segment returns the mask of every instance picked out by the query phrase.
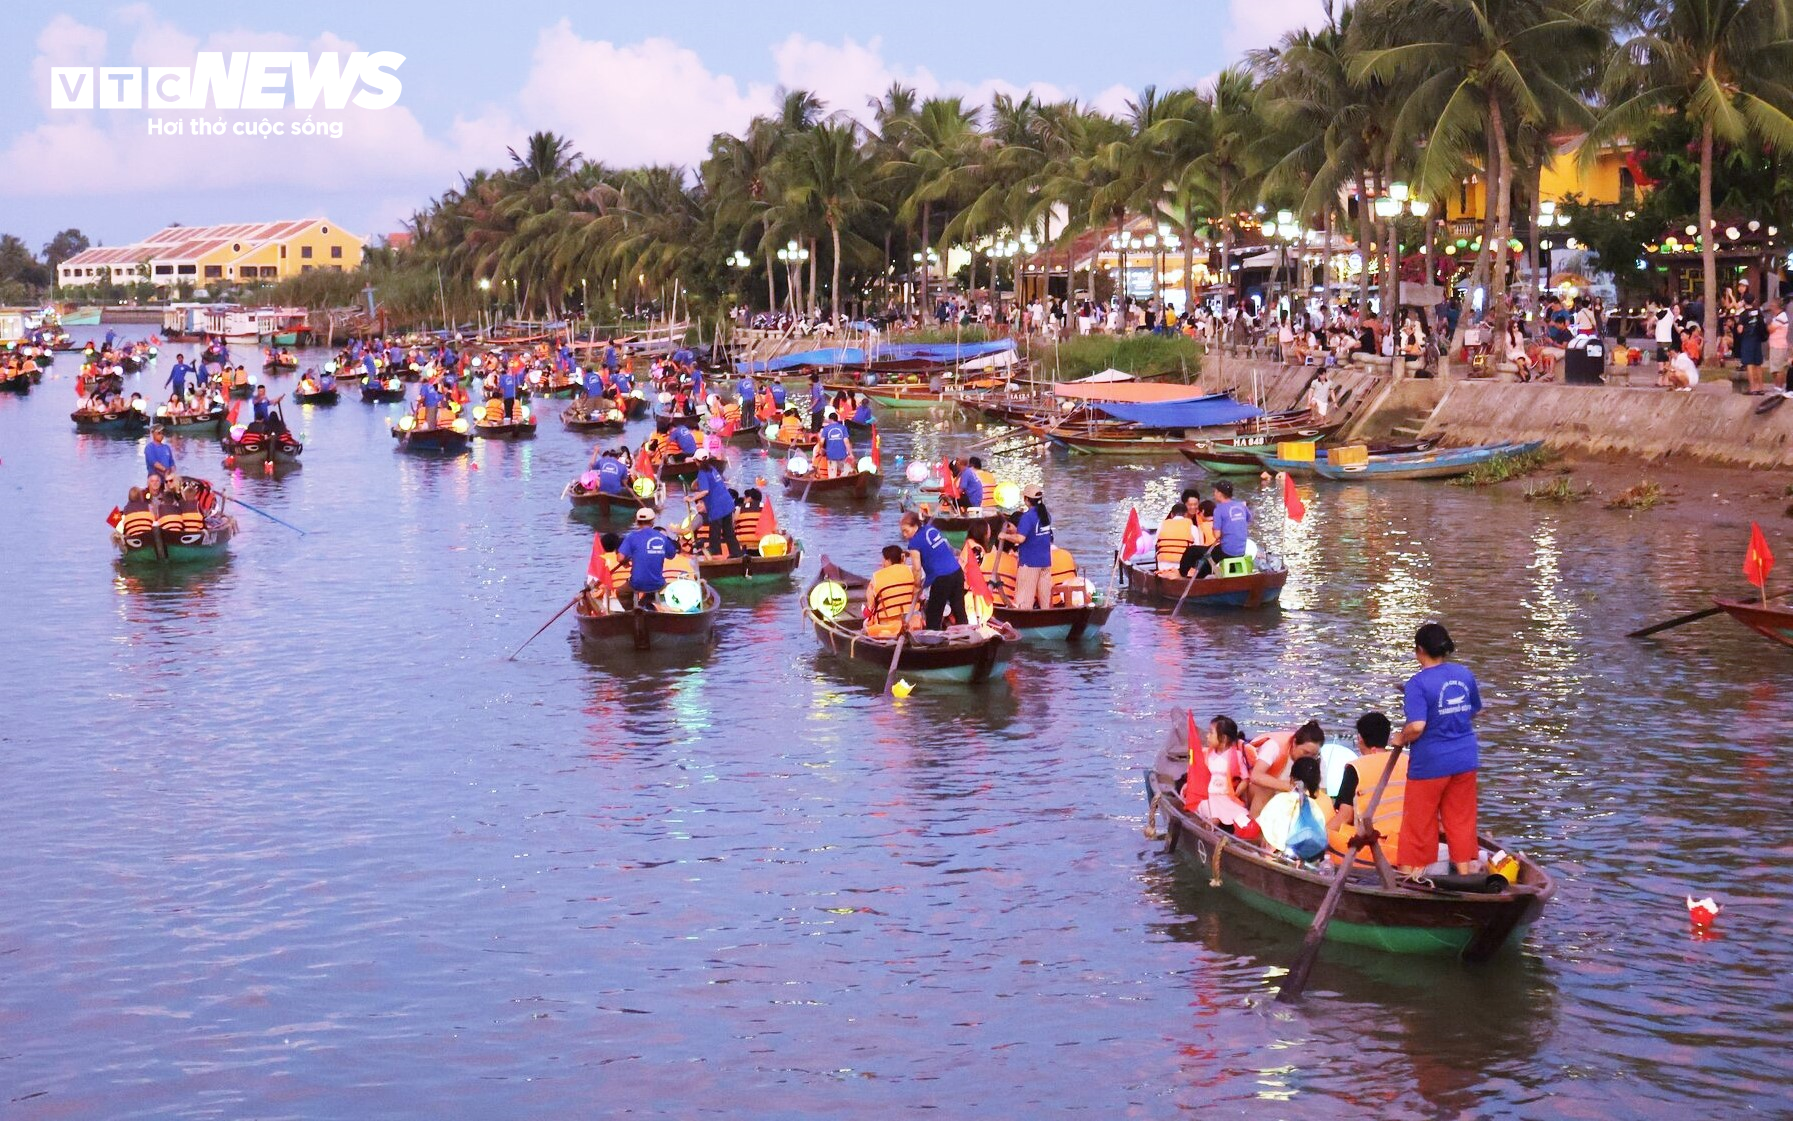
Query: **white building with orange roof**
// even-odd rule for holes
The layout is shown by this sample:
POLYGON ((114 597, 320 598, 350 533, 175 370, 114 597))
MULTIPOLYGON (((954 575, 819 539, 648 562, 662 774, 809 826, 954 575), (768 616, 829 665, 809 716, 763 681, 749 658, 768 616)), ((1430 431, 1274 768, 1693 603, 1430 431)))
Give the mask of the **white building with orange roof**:
POLYGON ((361 266, 363 239, 338 227, 325 217, 294 220, 202 226, 169 226, 131 245, 92 247, 62 262, 57 267, 57 283, 64 289, 107 283, 126 285, 146 280, 161 288, 187 283, 202 288, 273 282, 314 270, 351 271, 361 266))

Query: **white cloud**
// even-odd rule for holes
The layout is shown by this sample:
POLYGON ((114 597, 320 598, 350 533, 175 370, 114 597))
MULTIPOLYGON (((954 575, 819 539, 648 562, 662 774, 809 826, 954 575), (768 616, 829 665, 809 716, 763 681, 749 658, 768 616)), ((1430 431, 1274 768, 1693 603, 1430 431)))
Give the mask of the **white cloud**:
POLYGON ((1286 32, 1305 27, 1319 27, 1324 21, 1323 0, 1227 0, 1227 25, 1220 39, 1228 61, 1237 60, 1250 50, 1271 46, 1286 32))

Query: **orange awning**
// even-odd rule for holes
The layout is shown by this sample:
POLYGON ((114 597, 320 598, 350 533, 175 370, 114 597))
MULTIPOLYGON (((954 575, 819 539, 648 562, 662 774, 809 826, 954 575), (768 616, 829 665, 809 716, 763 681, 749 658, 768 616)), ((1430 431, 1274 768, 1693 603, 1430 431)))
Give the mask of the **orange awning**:
POLYGON ((1096 401, 1138 403, 1157 403, 1195 399, 1206 395, 1203 389, 1197 386, 1154 382, 1128 382, 1082 383, 1054 383, 1054 393, 1062 398, 1096 401))

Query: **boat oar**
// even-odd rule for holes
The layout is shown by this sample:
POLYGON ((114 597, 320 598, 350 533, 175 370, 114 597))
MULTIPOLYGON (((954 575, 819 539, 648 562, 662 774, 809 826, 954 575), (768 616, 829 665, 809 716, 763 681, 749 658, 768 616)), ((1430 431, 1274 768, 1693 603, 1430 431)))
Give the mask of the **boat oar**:
MULTIPOLYGON (((1642 638, 1695 621, 1718 614, 1724 610, 1719 607, 1711 607, 1628 633, 1627 638, 1642 638)), ((1764 601, 1784 598, 1793 594, 1793 589, 1764 597, 1764 601)))
POLYGON ((293 530, 301 535, 307 535, 305 531, 269 513, 228 494, 220 494, 222 498, 245 508, 281 525, 293 530))
POLYGON ((901 621, 899 637, 893 651, 889 669, 883 687, 883 693, 889 696, 897 676, 901 657, 909 632, 909 623, 921 601, 921 589, 918 588, 914 599, 901 621))
POLYGON ((1304 939, 1299 953, 1278 991, 1278 1002, 1292 1002, 1300 998, 1319 953, 1328 925, 1342 895, 1359 850, 1369 843, 1373 834, 1374 815, 1390 778, 1396 768, 1403 746, 1395 745, 1392 750, 1361 820, 1323 901, 1304 939))
POLYGON ((550 626, 576 604, 583 593, 583 591, 570 600, 520 646, 508 656, 506 660, 515 660, 518 654, 545 631, 550 626))

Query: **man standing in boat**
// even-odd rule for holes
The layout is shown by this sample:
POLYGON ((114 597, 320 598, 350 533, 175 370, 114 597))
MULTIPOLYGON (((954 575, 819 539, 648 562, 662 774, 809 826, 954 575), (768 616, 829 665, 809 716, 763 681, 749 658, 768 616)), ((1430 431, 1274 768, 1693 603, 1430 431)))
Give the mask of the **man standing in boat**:
POLYGON ((1403 875, 1417 876, 1436 859, 1440 831, 1444 835, 1454 873, 1469 874, 1476 870, 1478 854, 1477 832, 1479 745, 1472 722, 1482 708, 1478 684, 1468 668, 1447 660, 1456 648, 1447 630, 1439 623, 1427 622, 1415 634, 1415 658, 1423 668, 1407 680, 1404 690, 1404 723, 1391 742, 1407 745, 1411 759, 1404 798, 1402 831, 1396 861, 1403 875))
POLYGON ((955 623, 968 626, 969 618, 965 603, 965 577, 955 551, 942 533, 930 523, 925 525, 913 510, 902 514, 900 531, 913 556, 912 564, 921 572, 923 590, 928 594, 924 610, 925 627, 930 630, 941 630, 949 611, 955 623))
POLYGON ((503 411, 506 423, 515 423, 515 411, 518 389, 518 376, 507 367, 498 377, 498 390, 503 402, 503 411))
POLYGON ((151 439, 145 450, 145 458, 148 477, 155 479, 161 479, 164 483, 175 474, 175 461, 172 449, 166 442, 165 426, 157 425, 152 430, 151 439))

